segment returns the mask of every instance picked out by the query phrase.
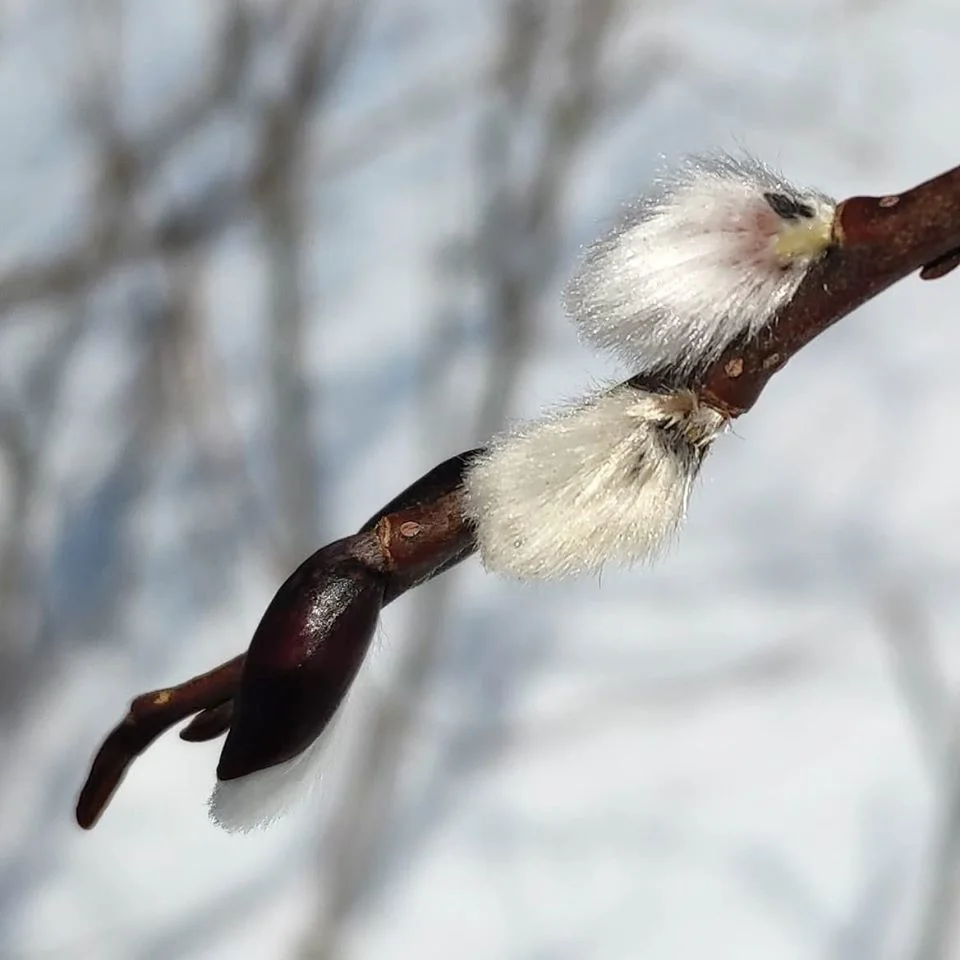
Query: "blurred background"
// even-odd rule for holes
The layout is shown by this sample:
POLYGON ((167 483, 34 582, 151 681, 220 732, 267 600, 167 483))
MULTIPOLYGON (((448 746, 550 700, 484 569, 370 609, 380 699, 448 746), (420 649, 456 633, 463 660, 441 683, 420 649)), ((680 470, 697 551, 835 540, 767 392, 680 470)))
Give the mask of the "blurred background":
POLYGON ((416 476, 510 422, 626 373, 580 346, 559 302, 577 253, 667 161, 708 147, 745 148, 837 196, 898 191, 960 162, 960 7, 945 0, 307 0, 4 0, 0 8, 0 958, 175 958, 390 958, 851 960, 960 958, 960 790, 958 524, 955 455, 959 280, 906 281, 829 332, 793 361, 707 462, 681 543, 656 568, 605 572, 602 581, 522 586, 484 575, 476 559, 391 606, 337 731, 323 780, 308 806, 267 833, 230 838, 205 819, 219 744, 187 745, 168 734, 136 764, 97 829, 83 835, 71 813, 91 752, 136 693, 180 681, 242 651, 276 586, 307 553, 356 527, 416 476))

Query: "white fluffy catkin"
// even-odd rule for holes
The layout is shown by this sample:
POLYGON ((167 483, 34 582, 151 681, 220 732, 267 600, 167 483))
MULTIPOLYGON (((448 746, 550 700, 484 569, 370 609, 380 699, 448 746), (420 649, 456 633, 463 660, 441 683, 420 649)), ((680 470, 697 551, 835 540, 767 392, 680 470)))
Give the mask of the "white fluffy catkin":
POLYGON ((304 803, 320 779, 320 769, 324 759, 326 745, 337 716, 325 732, 299 754, 287 761, 239 778, 223 781, 217 780, 208 803, 208 812, 211 820, 226 831, 232 833, 245 833, 268 826, 304 803))
POLYGON ((709 444, 726 424, 720 412, 699 403, 695 394, 686 390, 663 395, 621 385, 542 420, 529 423, 493 441, 488 451, 472 464, 465 477, 466 513, 475 525, 480 555, 486 569, 523 579, 556 579, 598 570, 608 561, 625 564, 652 557, 676 530, 684 517, 689 491, 709 444))
POLYGON ((816 190, 798 188, 756 159, 719 154, 689 158, 679 169, 661 178, 652 195, 634 204, 615 228, 589 249, 566 291, 566 306, 585 341, 618 354, 635 373, 657 368, 690 372, 716 359, 727 345, 743 334, 754 335, 792 298, 808 268, 830 246, 836 202, 816 190))

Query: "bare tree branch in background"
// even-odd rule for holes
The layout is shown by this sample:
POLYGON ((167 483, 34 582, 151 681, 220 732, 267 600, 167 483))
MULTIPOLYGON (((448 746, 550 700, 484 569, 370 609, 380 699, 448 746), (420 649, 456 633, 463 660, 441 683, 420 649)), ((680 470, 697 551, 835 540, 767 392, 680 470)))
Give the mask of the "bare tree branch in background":
MULTIPOLYGON (((208 579, 220 577, 219 591, 230 583, 238 539, 258 534, 270 545, 271 526, 250 524, 269 515, 251 484, 243 442, 230 428, 220 365, 210 355, 201 289, 209 248, 233 225, 258 218, 265 255, 275 411, 272 431, 286 537, 274 556, 282 566, 310 551, 319 535, 319 479, 311 421, 317 398, 305 371, 307 315, 303 300, 308 187, 316 185, 311 138, 345 66, 351 62, 365 6, 349 2, 253 4, 238 0, 224 2, 204 75, 181 99, 171 98, 151 123, 132 132, 121 117, 122 3, 93 0, 77 8, 80 38, 71 71, 75 122, 93 157, 86 222, 75 239, 45 259, 15 261, 0 274, 1 332, 13 332, 41 306, 49 311, 50 338, 26 382, 27 392, 0 397, 0 456, 3 466, 5 522, 0 540, 0 707, 4 720, 3 753, 18 746, 18 724, 58 675, 57 666, 83 643, 117 642, 128 606, 150 575, 132 532, 164 474, 180 459, 180 500, 187 532, 180 546, 202 570, 188 585, 202 596, 208 579), (115 456, 89 491, 68 501, 51 544, 40 546, 36 531, 37 502, 49 497, 49 436, 68 414, 62 390, 79 347, 114 320, 136 356, 125 392, 115 456), (250 115, 254 132, 251 158, 239 171, 231 165, 154 209, 143 203, 168 165, 218 119, 237 112, 250 115), (281 81, 257 100, 256 59, 269 43, 282 55, 281 81), (130 292, 123 309, 106 316, 101 305, 117 287, 130 292), (85 550, 90 537, 96 537, 96 555, 85 550)), ((39 831, 25 830, 22 845, 0 867, 0 889, 12 889, 35 869, 39 831)), ((160 661, 174 652, 157 649, 149 655, 160 661)), ((375 147, 368 131, 360 130, 369 150, 375 147)), ((57 766, 50 777, 60 779, 66 766, 57 766)), ((64 793, 51 779, 50 795, 64 793)))
POLYGON ((313 420, 318 391, 310 385, 304 365, 308 352, 308 320, 304 307, 307 216, 311 181, 305 153, 311 119, 328 96, 355 43, 364 14, 364 3, 330 0, 305 13, 286 83, 287 95, 267 107, 263 123, 263 140, 270 148, 258 171, 254 187, 263 233, 269 275, 270 351, 270 379, 272 396, 274 459, 277 473, 284 554, 276 559, 282 568, 294 566, 312 551, 321 533, 320 510, 320 471, 313 420))
MULTIPOLYGON (((937 660, 936 647, 917 596, 902 587, 883 593, 877 608, 877 619, 894 684, 913 727, 919 753, 927 769, 934 810, 931 834, 927 840, 918 901, 902 956, 911 960, 952 960, 956 955, 958 905, 960 901, 960 776, 957 772, 960 749, 960 725, 956 698, 937 660)), ((819 901, 809 882, 785 863, 760 850, 731 856, 733 874, 816 951, 832 960, 871 960, 883 954, 896 939, 895 920, 902 915, 901 906, 907 898, 907 849, 890 826, 888 811, 867 808, 861 818, 863 834, 860 846, 861 876, 857 898, 845 917, 837 918, 819 901)))
MULTIPOLYGON (((20 397, 3 398, 0 431, 9 522, 0 545, 0 628, 5 747, 17 745, 14 712, 35 703, 54 666, 79 641, 116 640, 127 607, 149 575, 139 554, 130 552, 130 523, 144 513, 173 452, 187 439, 185 475, 204 492, 179 495, 188 518, 181 548, 205 573, 230 580, 239 537, 258 536, 281 568, 300 560, 322 536, 320 454, 314 424, 320 390, 307 371, 311 317, 305 300, 311 247, 311 201, 325 178, 355 170, 404 136, 450 114, 477 82, 469 73, 453 84, 440 76, 398 93, 397 101, 357 119, 346 135, 331 136, 324 123, 330 102, 361 41, 368 5, 337 0, 259 4, 228 0, 217 8, 220 21, 200 81, 164 103, 149 123, 130 130, 121 115, 124 5, 113 0, 92 0, 77 9, 81 39, 71 71, 75 123, 92 155, 87 222, 75 238, 43 258, 24 259, 0 270, 0 332, 13 331, 40 306, 50 309, 53 340, 37 369, 27 407, 20 397), (135 342, 139 361, 123 399, 124 437, 104 475, 64 519, 62 539, 90 529, 100 504, 109 504, 114 532, 99 544, 102 556, 83 558, 112 589, 91 605, 96 616, 64 625, 58 618, 57 568, 72 556, 61 540, 52 544, 53 560, 38 551, 33 520, 46 465, 46 435, 65 413, 59 392, 78 349, 110 320, 100 314, 99 300, 117 283, 132 290, 127 312, 114 320, 135 342), (243 439, 232 430, 221 367, 211 349, 201 289, 211 248, 235 226, 252 221, 259 227, 267 290, 265 324, 272 412, 267 435, 278 493, 270 510, 252 483, 243 439), (221 118, 247 115, 254 134, 249 158, 199 181, 160 206, 143 203, 170 164, 221 118), (269 46, 275 67, 264 91, 257 66, 269 46)), ((22 850, 0 869, 0 888, 15 888, 36 848, 36 832, 25 833, 22 850)), ((156 650, 149 655, 164 660, 172 651, 156 650)), ((195 577, 189 589, 205 589, 195 577)))
MULTIPOLYGON (((504 7, 499 50, 490 76, 490 107, 480 133, 477 174, 481 199, 474 233, 463 245, 472 252, 484 304, 484 327, 491 339, 483 396, 471 427, 474 436, 487 437, 501 425, 509 409, 535 333, 538 305, 560 262, 564 196, 569 172, 588 133, 603 108, 601 59, 606 39, 615 22, 616 2, 581 0, 566 7, 533 0, 511 0, 504 7), (559 71, 563 82, 544 97, 537 82, 559 71), (535 160, 524 164, 524 141, 535 130, 538 144, 535 160)), ((340 955, 352 913, 375 888, 398 791, 399 772, 408 738, 417 723, 417 708, 435 678, 444 628, 456 588, 456 576, 449 575, 422 588, 416 600, 413 635, 406 639, 388 688, 374 705, 319 850, 317 919, 304 938, 300 955, 306 960, 330 960, 340 955)), ((458 753, 464 749, 463 737, 453 736, 449 747, 458 753)), ((431 371, 427 369, 424 390, 432 397, 431 371)))
POLYGON ((914 726, 919 751, 926 765, 933 802, 933 821, 931 834, 926 845, 926 867, 923 872, 919 913, 915 922, 915 939, 908 955, 911 960, 950 960, 955 957, 958 940, 958 907, 960 903, 960 729, 960 705, 938 661, 931 631, 918 598, 901 588, 882 597, 879 611, 880 631, 890 656, 893 678, 901 693, 904 709, 914 726))

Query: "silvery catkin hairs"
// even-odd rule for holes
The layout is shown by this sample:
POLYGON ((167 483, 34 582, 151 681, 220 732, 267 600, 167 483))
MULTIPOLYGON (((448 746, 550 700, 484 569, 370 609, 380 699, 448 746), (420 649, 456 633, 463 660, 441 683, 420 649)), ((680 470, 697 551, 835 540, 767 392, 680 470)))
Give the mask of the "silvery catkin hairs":
POLYGON ((496 440, 467 473, 467 509, 474 520, 480 554, 486 568, 524 579, 555 579, 598 570, 607 560, 627 564, 649 557, 680 526, 690 489, 707 448, 726 422, 719 412, 700 404, 695 394, 686 390, 661 395, 622 385, 540 421, 524 425, 496 440))
POLYGON ((638 374, 655 373, 672 386, 646 390, 628 383, 586 399, 538 421, 522 425, 496 439, 465 475, 466 510, 475 526, 480 556, 487 569, 519 578, 559 578, 598 570, 608 561, 628 564, 653 557, 682 523, 691 487, 710 444, 725 429, 725 416, 697 399, 694 377, 737 339, 755 335, 790 301, 807 271, 831 244, 835 203, 819 191, 799 189, 753 158, 716 154, 688 159, 677 171, 662 178, 651 196, 636 203, 619 225, 588 250, 566 293, 567 308, 586 342, 616 352, 638 374))
POLYGON ((728 344, 742 335, 754 335, 792 298, 809 267, 830 243, 835 203, 820 192, 798 188, 754 158, 715 154, 687 159, 676 171, 661 177, 651 195, 635 203, 611 232, 590 247, 566 291, 566 306, 584 341, 616 353, 636 372, 665 367, 687 373, 716 359, 728 344))

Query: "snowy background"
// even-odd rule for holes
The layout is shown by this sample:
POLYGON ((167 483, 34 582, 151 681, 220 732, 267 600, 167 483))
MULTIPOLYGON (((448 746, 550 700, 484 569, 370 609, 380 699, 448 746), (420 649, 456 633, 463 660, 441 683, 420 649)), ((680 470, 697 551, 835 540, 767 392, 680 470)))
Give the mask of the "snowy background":
POLYGON ((411 480, 515 418, 623 373, 581 347, 558 302, 578 250, 648 181, 665 155, 740 144, 837 196, 899 191, 960 162, 960 7, 949 0, 232 0, 6 0, 0 6, 0 958, 24 958, 319 958, 875 960, 960 957, 960 798, 955 691, 960 687, 960 494, 955 480, 959 277, 929 284, 909 279, 826 334, 790 364, 708 460, 681 544, 659 565, 563 586, 520 586, 484 576, 476 560, 390 607, 331 749, 328 774, 305 810, 265 834, 230 838, 204 815, 219 744, 186 745, 170 734, 143 755, 92 834, 74 826, 71 807, 92 751, 135 694, 187 678, 242 650, 277 585, 306 553, 356 527, 411 480))

